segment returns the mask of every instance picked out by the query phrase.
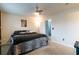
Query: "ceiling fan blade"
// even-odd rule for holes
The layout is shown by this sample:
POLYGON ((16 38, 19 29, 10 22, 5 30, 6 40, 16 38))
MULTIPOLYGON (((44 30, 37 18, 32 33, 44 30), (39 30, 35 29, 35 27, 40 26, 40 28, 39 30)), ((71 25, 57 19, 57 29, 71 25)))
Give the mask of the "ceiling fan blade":
POLYGON ((65 3, 65 5, 69 5, 71 3, 65 3))
POLYGON ((39 10, 39 12, 43 12, 43 10, 39 10))

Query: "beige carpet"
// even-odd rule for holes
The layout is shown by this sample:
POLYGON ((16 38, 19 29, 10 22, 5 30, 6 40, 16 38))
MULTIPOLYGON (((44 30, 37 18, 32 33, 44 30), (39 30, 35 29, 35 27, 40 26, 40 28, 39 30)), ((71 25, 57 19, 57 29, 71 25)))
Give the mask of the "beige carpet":
POLYGON ((49 45, 38 49, 32 52, 28 53, 28 55, 75 55, 75 49, 73 48, 67 47, 56 43, 52 42, 49 41, 49 45))

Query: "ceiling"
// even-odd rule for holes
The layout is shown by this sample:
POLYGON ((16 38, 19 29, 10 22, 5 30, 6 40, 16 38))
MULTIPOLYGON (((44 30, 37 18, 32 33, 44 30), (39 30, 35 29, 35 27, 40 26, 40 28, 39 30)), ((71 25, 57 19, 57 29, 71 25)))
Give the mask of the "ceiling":
POLYGON ((40 9, 44 10, 43 14, 49 15, 54 14, 58 12, 60 12, 64 10, 66 10, 70 8, 78 7, 79 5, 78 3, 68 3, 70 4, 62 3, 37 3, 39 4, 33 3, 0 3, 0 10, 3 12, 15 14, 20 15, 29 15, 33 14, 34 11, 35 13, 35 9, 36 5, 38 5, 40 9))

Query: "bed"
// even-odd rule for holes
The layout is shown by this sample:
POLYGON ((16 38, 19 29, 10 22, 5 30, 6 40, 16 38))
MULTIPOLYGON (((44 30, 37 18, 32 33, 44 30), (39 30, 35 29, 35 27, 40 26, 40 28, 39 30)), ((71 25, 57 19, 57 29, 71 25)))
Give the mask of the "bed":
POLYGON ((41 34, 34 32, 30 32, 26 30, 21 30, 19 31, 20 30, 16 31, 12 34, 14 35, 11 35, 10 42, 11 45, 9 50, 7 54, 12 55, 19 55, 26 54, 32 51, 42 47, 45 46, 49 45, 48 44, 48 38, 45 34, 41 34))

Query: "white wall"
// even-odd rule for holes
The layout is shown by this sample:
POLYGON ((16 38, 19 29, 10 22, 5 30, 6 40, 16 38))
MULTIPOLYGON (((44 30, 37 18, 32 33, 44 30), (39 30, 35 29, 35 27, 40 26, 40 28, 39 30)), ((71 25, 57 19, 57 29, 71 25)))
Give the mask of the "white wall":
POLYGON ((52 32, 52 38, 51 36, 52 40, 53 41, 58 42, 58 43, 66 45, 71 47, 75 47, 74 46, 75 41, 79 41, 79 8, 71 8, 73 9, 69 9, 56 14, 52 16, 52 27, 54 27, 54 30, 52 30, 51 34, 52 32), (64 41, 62 40, 64 37, 64 41))
POLYGON ((27 29, 25 30, 29 29, 28 30, 36 31, 37 29, 35 27, 34 22, 32 18, 32 17, 21 16, 9 14, 7 13, 1 13, 1 39, 2 37, 1 41, 2 39, 2 44, 6 43, 9 39, 11 34, 16 30, 22 30, 27 29), (21 19, 26 19, 27 21, 27 27, 21 27, 21 19))

